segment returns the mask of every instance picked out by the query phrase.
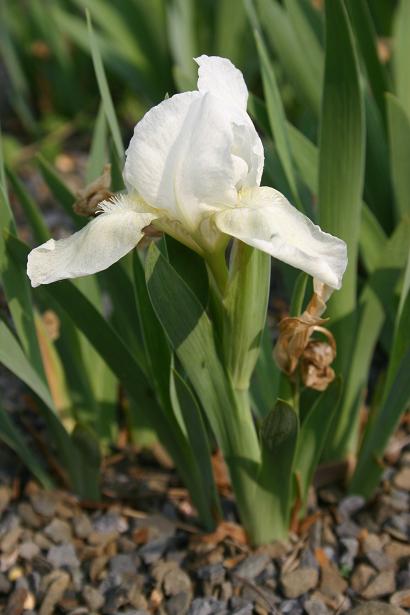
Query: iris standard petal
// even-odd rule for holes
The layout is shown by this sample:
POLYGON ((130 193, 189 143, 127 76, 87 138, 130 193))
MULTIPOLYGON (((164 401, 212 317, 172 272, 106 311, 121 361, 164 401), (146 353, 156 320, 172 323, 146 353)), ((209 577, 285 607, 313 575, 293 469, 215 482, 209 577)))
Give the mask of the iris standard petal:
MULTIPOLYGON (((124 177, 127 187, 134 190, 151 206, 165 211, 168 217, 180 221, 191 233, 197 229, 203 217, 226 205, 234 205, 237 200, 237 192, 244 187, 259 185, 264 160, 262 143, 249 117, 241 106, 215 94, 213 88, 205 91, 178 94, 164 101, 149 111, 136 126, 128 149, 124 172, 124 177)), ((212 76, 218 75, 218 70, 214 70, 212 76)))
POLYGON ((264 187, 246 191, 237 208, 228 208, 214 215, 214 221, 219 230, 269 254, 311 275, 334 289, 340 289, 343 274, 347 265, 347 255, 346 244, 341 240, 323 231, 288 202, 281 193, 271 188, 264 187))
POLYGON ((28 257, 27 272, 33 287, 68 278, 74 278, 92 274, 105 269, 117 261, 137 245, 143 235, 143 229, 158 217, 151 213, 140 212, 137 206, 125 197, 119 196, 114 202, 104 202, 100 205, 101 213, 82 229, 71 236, 57 241, 52 239, 31 251, 28 257))
POLYGON ((248 96, 248 91, 241 71, 236 68, 230 60, 216 56, 201 55, 195 59, 199 67, 198 76, 198 88, 199 92, 204 93, 208 92, 224 100, 228 104, 237 106, 246 112, 248 96))

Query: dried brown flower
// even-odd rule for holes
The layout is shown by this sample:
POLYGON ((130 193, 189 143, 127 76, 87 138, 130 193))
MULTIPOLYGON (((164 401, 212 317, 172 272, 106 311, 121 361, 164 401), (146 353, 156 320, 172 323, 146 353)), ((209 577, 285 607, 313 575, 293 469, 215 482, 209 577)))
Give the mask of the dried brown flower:
POLYGON ((91 183, 83 189, 77 192, 77 199, 73 207, 74 210, 78 215, 88 217, 96 215, 96 211, 100 203, 105 200, 109 200, 114 194, 109 190, 111 183, 111 164, 105 164, 102 175, 97 178, 91 183))
POLYGON ((316 285, 314 293, 306 309, 301 316, 284 318, 279 325, 279 337, 274 350, 274 357, 281 370, 290 376, 300 367, 302 380, 307 387, 324 391, 336 375, 330 366, 336 355, 336 345, 333 335, 322 325, 328 320, 320 318, 326 308, 326 302, 332 292, 325 285, 316 285), (319 332, 326 336, 327 341, 310 339, 315 332, 319 332))

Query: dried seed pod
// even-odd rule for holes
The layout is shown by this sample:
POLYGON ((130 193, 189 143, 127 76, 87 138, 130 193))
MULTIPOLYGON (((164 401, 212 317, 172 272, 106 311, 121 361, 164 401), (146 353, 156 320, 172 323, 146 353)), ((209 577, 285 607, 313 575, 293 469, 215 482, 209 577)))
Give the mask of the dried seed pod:
POLYGON ((114 194, 109 190, 111 183, 111 164, 105 164, 102 175, 97 178, 83 189, 77 192, 77 199, 73 206, 74 210, 78 215, 88 217, 96 215, 96 211, 100 203, 105 200, 109 200, 114 194))

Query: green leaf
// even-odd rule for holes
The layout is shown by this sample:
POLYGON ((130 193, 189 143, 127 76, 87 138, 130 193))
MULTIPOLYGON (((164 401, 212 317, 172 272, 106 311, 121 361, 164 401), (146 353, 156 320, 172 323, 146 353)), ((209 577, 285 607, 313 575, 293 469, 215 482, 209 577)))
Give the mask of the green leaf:
MULTIPOLYGON (((16 331, 24 350, 38 374, 44 377, 44 371, 36 334, 28 278, 26 274, 26 263, 19 266, 10 258, 6 244, 7 238, 10 233, 16 234, 16 226, 8 198, 6 184, 0 184, 0 277, 9 309, 11 313, 16 331)), ((0 153, 0 177, 5 178, 4 169, 2 163, 2 153, 0 153)), ((2 150, 1 135, 0 136, 0 151, 2 150)))
POLYGON ((31 229, 36 242, 41 243, 46 242, 50 237, 49 232, 39 208, 26 189, 22 182, 11 169, 7 169, 7 174, 13 188, 18 198, 31 229))
POLYGON ((369 8, 366 0, 348 0, 347 6, 352 23, 364 62, 372 94, 374 97, 384 122, 386 122, 386 111, 384 93, 390 89, 388 77, 383 65, 379 59, 377 49, 377 35, 369 8))
MULTIPOLYGON (((356 306, 357 262, 363 186, 365 139, 363 98, 360 86, 358 64, 351 31, 346 11, 341 0, 326 0, 326 48, 325 71, 320 133, 319 164, 319 221, 323 229, 345 240, 347 244, 349 264, 344 276, 342 289, 335 294, 330 303, 329 315, 335 319, 339 319, 349 314, 356 306)), ((347 349, 343 351, 339 343, 339 354, 345 357, 350 350, 350 341, 346 335, 347 349)))
POLYGON ((308 493, 308 489, 312 482, 314 474, 320 460, 333 421, 335 416, 338 411, 342 388, 340 379, 337 379, 318 397, 309 410, 302 424, 299 435, 294 465, 294 469, 297 475, 297 479, 302 503, 305 504, 308 493))
POLYGON ((124 149, 121 134, 108 85, 97 41, 94 35, 89 11, 87 9, 86 14, 90 45, 95 72, 107 122, 115 145, 117 155, 120 160, 124 160, 124 149))
POLYGON ((102 174, 103 168, 107 158, 107 127, 103 103, 101 100, 96 121, 94 127, 89 158, 88 159, 86 171, 86 184, 90 183, 102 174))
POLYGON ((68 188, 52 166, 41 154, 37 154, 36 158, 40 168, 43 178, 57 202, 61 205, 69 216, 70 216, 77 226, 79 226, 86 223, 85 219, 81 218, 74 213, 73 206, 76 198, 72 191, 68 188))
POLYGON ((390 157, 392 178, 396 201, 397 216, 399 217, 410 214, 410 176, 408 171, 410 162, 410 117, 406 112, 399 99, 391 94, 387 94, 388 125, 389 131, 390 157))
POLYGON ((198 55, 198 52, 195 27, 195 3, 191 0, 170 0, 166 6, 168 38, 171 51, 175 65, 174 72, 174 76, 178 86, 181 91, 195 89, 197 74, 195 63, 191 60, 198 55))
POLYGON ((231 251, 230 275, 227 289, 223 300, 225 309, 225 321, 223 329, 224 343, 224 354, 227 368, 235 388, 248 389, 250 384, 250 380, 258 358, 266 317, 269 295, 270 282, 271 260, 270 256, 239 241, 235 241, 231 251))
POLYGON ((71 435, 72 440, 79 457, 78 462, 81 466, 82 470, 81 477, 81 483, 77 488, 77 492, 83 500, 92 501, 98 501, 100 498, 100 487, 99 489, 101 457, 100 446, 98 438, 94 431, 88 426, 77 423, 71 435))
POLYGON ((410 77, 408 67, 408 60, 410 56, 410 40, 409 36, 410 26, 410 6, 408 0, 400 0, 395 16, 394 22, 393 43, 393 64, 396 89, 399 100, 406 113, 410 116, 410 77))
POLYGON ((175 394, 171 396, 173 406, 177 403, 179 412, 181 413, 186 427, 188 440, 196 462, 196 466, 195 470, 196 474, 196 494, 195 501, 199 501, 204 500, 200 508, 202 510, 211 509, 213 522, 221 519, 221 512, 219 500, 214 480, 211 459, 211 454, 206 427, 200 409, 193 393, 188 385, 182 377, 173 369, 172 388, 175 394))
POLYGON ((258 0, 256 3, 260 20, 269 42, 294 88, 305 104, 318 116, 320 109, 320 97, 323 74, 323 53, 308 25, 304 22, 303 13, 299 3, 292 2, 286 5, 286 12, 279 2, 275 2, 271 0, 258 0))
POLYGON ((282 400, 278 400, 274 408, 264 420, 261 427, 260 433, 262 453, 262 459, 258 482, 259 488, 255 494, 255 502, 258 507, 258 517, 268 513, 268 511, 263 509, 263 504, 269 505, 269 514, 275 519, 277 537, 285 539, 288 534, 292 501, 291 497, 294 477, 293 472, 299 427, 297 414, 291 406, 282 400), (261 490, 267 491, 270 497, 260 501, 259 494, 261 490))
POLYGON ((261 348, 253 375, 250 388, 253 408, 255 409, 259 418, 264 418, 271 411, 278 396, 279 382, 281 374, 273 359, 272 353, 273 345, 273 341, 268 326, 265 326, 262 336, 261 348))
POLYGON ((278 155, 282 165, 291 190, 292 196, 296 205, 299 209, 304 210, 299 197, 294 168, 287 135, 285 114, 279 92, 273 67, 271 63, 264 43, 261 34, 255 29, 255 37, 261 64, 261 68, 262 78, 267 105, 268 116, 278 155))
POLYGON ((36 455, 30 451, 24 438, 18 429, 11 420, 6 410, 0 404, 0 439, 16 453, 21 460, 45 489, 50 489, 55 485, 45 470, 36 455))

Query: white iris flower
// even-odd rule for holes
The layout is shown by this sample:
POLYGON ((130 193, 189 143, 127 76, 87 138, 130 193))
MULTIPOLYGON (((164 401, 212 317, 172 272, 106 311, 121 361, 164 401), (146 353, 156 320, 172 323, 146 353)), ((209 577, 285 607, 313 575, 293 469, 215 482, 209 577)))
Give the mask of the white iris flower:
POLYGON ((281 193, 269 187, 259 187, 265 159, 262 143, 246 110, 248 93, 242 74, 228 59, 204 56, 195 59, 199 67, 198 90, 175 95, 151 109, 136 126, 127 153, 124 176, 127 191, 99 204, 99 214, 85 227, 68 238, 57 241, 51 239, 29 253, 27 270, 33 286, 91 274, 106 269, 135 247, 144 236, 144 228, 151 224, 158 229, 171 235, 206 258, 225 249, 231 236, 306 272, 333 289, 340 288, 347 261, 345 243, 320 229, 288 202, 281 193))

